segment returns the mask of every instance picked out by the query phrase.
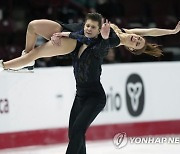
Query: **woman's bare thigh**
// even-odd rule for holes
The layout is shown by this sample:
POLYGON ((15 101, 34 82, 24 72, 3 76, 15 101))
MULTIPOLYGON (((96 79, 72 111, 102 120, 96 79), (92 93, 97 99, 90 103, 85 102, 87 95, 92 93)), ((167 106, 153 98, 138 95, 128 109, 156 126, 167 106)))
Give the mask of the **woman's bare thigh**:
POLYGON ((41 19, 37 20, 34 20, 29 23, 30 30, 32 27, 32 29, 36 34, 41 36, 47 39, 48 40, 50 40, 51 36, 55 33, 62 31, 63 28, 62 27, 60 24, 54 21, 45 19, 41 19))
POLYGON ((51 41, 49 41, 46 43, 34 49, 27 54, 28 57, 29 55, 32 59, 33 60, 37 60, 35 59, 46 57, 50 57, 59 55, 63 55, 67 54, 71 52, 75 49, 77 42, 76 40, 69 38, 61 38, 61 44, 60 46, 54 45, 53 45, 51 41))

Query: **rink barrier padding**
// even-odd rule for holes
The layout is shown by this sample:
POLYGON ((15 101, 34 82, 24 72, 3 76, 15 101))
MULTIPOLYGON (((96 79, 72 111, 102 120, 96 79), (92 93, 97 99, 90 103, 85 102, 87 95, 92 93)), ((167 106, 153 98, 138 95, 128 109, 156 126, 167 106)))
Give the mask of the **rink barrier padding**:
MULTIPOLYGON (((160 121, 152 122, 134 123, 120 124, 108 125, 94 126, 90 127, 88 131, 86 136, 87 140, 95 141, 100 140, 113 140, 113 138, 117 133, 126 132, 127 136, 130 137, 139 136, 160 135, 166 135, 164 134, 173 135, 180 134, 180 120, 175 120, 177 121, 160 121)), ((49 145, 53 144, 66 143, 68 140, 68 134, 67 128, 61 128, 57 129, 37 130, 20 132, 8 133, 0 134, 0 149, 4 149, 11 148, 27 146, 38 145, 49 145)))

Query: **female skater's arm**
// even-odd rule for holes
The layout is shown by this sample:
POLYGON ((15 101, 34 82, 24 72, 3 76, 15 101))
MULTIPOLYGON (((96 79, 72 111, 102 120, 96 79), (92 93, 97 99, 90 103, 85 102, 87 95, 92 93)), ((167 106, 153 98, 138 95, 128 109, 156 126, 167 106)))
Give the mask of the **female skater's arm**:
POLYGON ((165 29, 155 28, 143 29, 139 28, 131 29, 127 30, 129 29, 123 29, 128 33, 132 33, 143 36, 161 36, 166 35, 177 34, 180 30, 180 21, 179 21, 175 28, 171 30, 172 29, 165 29))

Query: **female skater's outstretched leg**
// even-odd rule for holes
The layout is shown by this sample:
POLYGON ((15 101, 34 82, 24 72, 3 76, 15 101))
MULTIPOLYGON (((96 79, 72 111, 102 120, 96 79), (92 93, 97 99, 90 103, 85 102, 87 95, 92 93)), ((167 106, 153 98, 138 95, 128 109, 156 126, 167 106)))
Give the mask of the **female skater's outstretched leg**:
POLYGON ((18 58, 16 58, 12 60, 5 62, 3 62, 4 68, 4 69, 17 68, 22 67, 39 58, 48 57, 56 56, 59 55, 63 55, 67 54, 71 52, 75 49, 77 41, 69 38, 61 38, 61 46, 53 45, 51 41, 49 41, 46 43, 40 46, 33 49, 26 54, 18 58))

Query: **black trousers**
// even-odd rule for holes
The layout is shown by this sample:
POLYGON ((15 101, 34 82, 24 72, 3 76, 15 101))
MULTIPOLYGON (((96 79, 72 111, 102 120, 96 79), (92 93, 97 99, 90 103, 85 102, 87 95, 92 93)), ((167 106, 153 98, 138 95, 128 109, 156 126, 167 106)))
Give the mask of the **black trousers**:
POLYGON ((106 103, 106 96, 103 88, 100 82, 89 85, 83 84, 79 84, 77 85, 77 89, 75 99, 71 110, 69 122, 69 143, 67 149, 66 154, 86 154, 85 135, 86 132, 88 128, 93 121, 96 117, 102 110, 104 107, 106 103))

